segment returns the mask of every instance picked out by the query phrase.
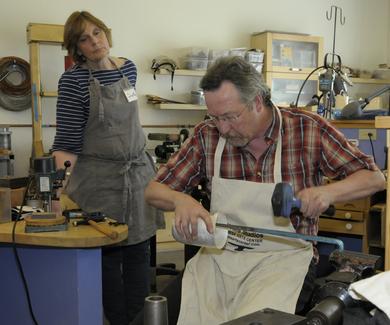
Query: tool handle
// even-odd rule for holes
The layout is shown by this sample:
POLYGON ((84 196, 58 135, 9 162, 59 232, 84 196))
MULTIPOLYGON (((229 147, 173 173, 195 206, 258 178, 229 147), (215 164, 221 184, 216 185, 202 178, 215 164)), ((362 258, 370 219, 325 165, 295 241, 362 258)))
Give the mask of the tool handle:
POLYGON ((110 229, 110 227, 103 225, 101 225, 92 220, 88 220, 88 224, 92 226, 93 228, 109 237, 110 238, 114 240, 118 238, 118 232, 110 229))
MULTIPOLYGON (((325 211, 321 213, 321 215, 332 216, 335 214, 335 210, 336 210, 334 205, 330 205, 325 211)), ((292 206, 299 209, 301 208, 301 200, 294 198, 293 197, 293 201, 292 206)))
POLYGON ((336 210, 334 205, 330 205, 322 214, 323 215, 329 216, 333 216, 335 214, 335 210, 336 210))

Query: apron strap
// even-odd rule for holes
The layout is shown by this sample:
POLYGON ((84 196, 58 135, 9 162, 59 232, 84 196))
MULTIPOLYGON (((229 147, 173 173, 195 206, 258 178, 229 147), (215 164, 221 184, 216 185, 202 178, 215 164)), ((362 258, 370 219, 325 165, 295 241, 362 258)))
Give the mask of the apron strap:
POLYGON ((220 171, 221 159, 224 147, 225 147, 226 140, 227 139, 223 137, 219 137, 219 139, 215 153, 214 160, 214 177, 220 177, 220 171))
POLYGON ((274 107, 278 115, 279 119, 279 129, 275 156, 274 165, 274 183, 278 183, 282 182, 281 159, 282 159, 281 155, 282 149, 282 138, 281 134, 282 126, 282 118, 281 113, 279 109, 275 104, 274 107))

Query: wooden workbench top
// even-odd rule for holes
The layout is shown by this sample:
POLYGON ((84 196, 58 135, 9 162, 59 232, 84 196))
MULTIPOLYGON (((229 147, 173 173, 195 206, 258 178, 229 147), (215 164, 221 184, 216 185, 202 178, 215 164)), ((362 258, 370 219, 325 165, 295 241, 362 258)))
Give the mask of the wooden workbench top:
MULTIPOLYGON (((112 239, 88 225, 80 225, 76 227, 69 223, 67 231, 32 233, 25 233, 25 222, 20 220, 17 224, 15 234, 16 243, 20 244, 42 246, 75 248, 89 248, 109 245, 117 243, 127 238, 128 232, 128 228, 126 225, 110 226, 107 223, 107 227, 118 232, 118 237, 114 240, 112 239)), ((13 222, 9 222, 0 224, 0 243, 12 243, 12 234, 13 222)))

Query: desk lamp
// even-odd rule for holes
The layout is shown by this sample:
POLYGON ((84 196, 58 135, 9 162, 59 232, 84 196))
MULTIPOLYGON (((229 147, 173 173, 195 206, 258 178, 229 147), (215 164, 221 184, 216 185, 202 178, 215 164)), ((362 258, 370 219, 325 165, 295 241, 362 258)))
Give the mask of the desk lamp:
POLYGON ((378 90, 366 98, 348 103, 341 111, 341 118, 346 119, 355 119, 361 117, 363 114, 363 110, 370 101, 374 98, 386 92, 386 91, 390 91, 390 85, 388 85, 378 90))

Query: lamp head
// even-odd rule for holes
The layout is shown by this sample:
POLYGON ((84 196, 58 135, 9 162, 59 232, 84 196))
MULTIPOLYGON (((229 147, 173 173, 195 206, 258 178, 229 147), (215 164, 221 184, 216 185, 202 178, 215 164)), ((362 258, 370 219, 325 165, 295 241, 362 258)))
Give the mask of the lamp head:
POLYGON ((359 101, 354 101, 347 104, 341 111, 341 118, 346 119, 354 119, 362 116, 364 107, 368 104, 365 100, 357 100, 359 101))

